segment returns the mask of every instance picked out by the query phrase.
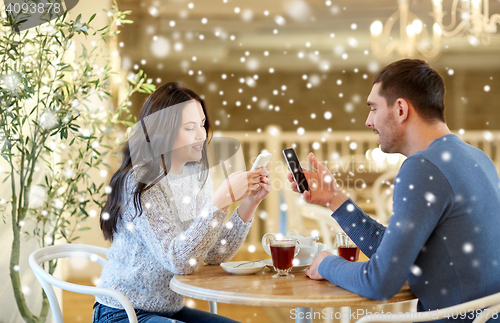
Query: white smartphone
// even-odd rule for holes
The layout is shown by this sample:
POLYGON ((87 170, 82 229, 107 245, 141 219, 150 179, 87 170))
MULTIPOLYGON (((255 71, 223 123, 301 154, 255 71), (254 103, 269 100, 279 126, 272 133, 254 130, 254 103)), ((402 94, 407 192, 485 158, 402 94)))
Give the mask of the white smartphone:
POLYGON ((260 154, 259 154, 250 170, 252 170, 263 167, 266 167, 270 161, 272 156, 273 155, 267 152, 265 152, 260 154))

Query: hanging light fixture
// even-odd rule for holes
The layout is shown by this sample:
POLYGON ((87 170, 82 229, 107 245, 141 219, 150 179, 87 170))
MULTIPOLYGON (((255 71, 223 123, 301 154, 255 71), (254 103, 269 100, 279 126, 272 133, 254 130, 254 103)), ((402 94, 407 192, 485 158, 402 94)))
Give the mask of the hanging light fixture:
POLYGON ((409 5, 408 0, 398 0, 398 10, 386 21, 385 25, 380 21, 373 22, 370 28, 371 32, 372 48, 374 55, 380 58, 388 57, 394 53, 401 57, 409 57, 422 56, 429 59, 437 57, 440 51, 440 38, 442 34, 442 30, 440 22, 442 21, 442 9, 441 0, 433 0, 433 12, 434 22, 432 32, 429 33, 420 19, 413 13, 409 9, 409 5), (397 20, 399 20, 399 39, 390 34, 397 20))
MULTIPOLYGON (((451 17, 451 23, 447 26, 443 26, 441 15, 439 23, 442 28, 443 36, 455 39, 467 39, 471 45, 475 46, 482 45, 489 45, 493 39, 500 40, 500 35, 495 35, 497 32, 497 24, 500 24, 500 14, 493 14, 490 18, 489 13, 489 0, 454 0, 452 4, 451 17), (460 1, 460 7, 457 6, 460 1)), ((433 0, 441 6, 442 0, 433 0)))

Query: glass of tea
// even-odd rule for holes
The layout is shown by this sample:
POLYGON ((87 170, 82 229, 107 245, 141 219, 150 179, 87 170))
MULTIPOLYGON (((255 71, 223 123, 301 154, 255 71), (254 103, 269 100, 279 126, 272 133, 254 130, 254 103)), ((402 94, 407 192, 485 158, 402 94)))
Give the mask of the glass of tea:
POLYGON ((336 243, 338 252, 338 256, 340 256, 347 260, 352 262, 356 262, 358 260, 359 256, 359 249, 352 241, 347 234, 341 232, 336 234, 336 243))
POLYGON ((299 242, 294 238, 279 239, 270 238, 269 242, 273 264, 274 268, 277 273, 271 277, 276 278, 287 278, 293 277, 295 276, 289 273, 293 266, 293 260, 300 250, 299 242))

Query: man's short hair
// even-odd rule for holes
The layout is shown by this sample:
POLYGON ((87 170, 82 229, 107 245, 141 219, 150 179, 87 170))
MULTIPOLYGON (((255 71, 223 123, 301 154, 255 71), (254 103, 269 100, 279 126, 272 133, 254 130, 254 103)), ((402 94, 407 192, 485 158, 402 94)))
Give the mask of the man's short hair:
POLYGON ((386 99, 388 106, 392 106, 399 97, 408 100, 415 108, 418 114, 425 120, 430 122, 439 120, 444 122, 444 97, 445 91, 443 78, 424 61, 416 59, 402 59, 388 65, 378 72, 374 79, 373 84, 381 82, 381 85, 379 94, 386 99))

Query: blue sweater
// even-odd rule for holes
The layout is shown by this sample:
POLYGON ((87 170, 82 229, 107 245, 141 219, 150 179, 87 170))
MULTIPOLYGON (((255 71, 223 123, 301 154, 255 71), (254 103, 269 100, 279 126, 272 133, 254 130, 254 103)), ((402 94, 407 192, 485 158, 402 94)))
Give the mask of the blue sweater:
MULTIPOLYGON (((338 256, 330 256, 324 259, 319 267, 319 273, 332 283, 366 297, 379 300, 386 300, 394 296, 407 281, 413 293, 419 298, 418 311, 434 310, 458 304, 492 294, 500 291, 500 179, 490 158, 480 150, 465 143, 457 135, 447 135, 433 141, 426 150, 417 152, 405 160, 394 183, 393 212, 387 228, 367 216, 350 198, 331 215, 370 260, 366 262, 351 263, 338 256)), ((469 323, 473 320, 462 320, 469 323)))

